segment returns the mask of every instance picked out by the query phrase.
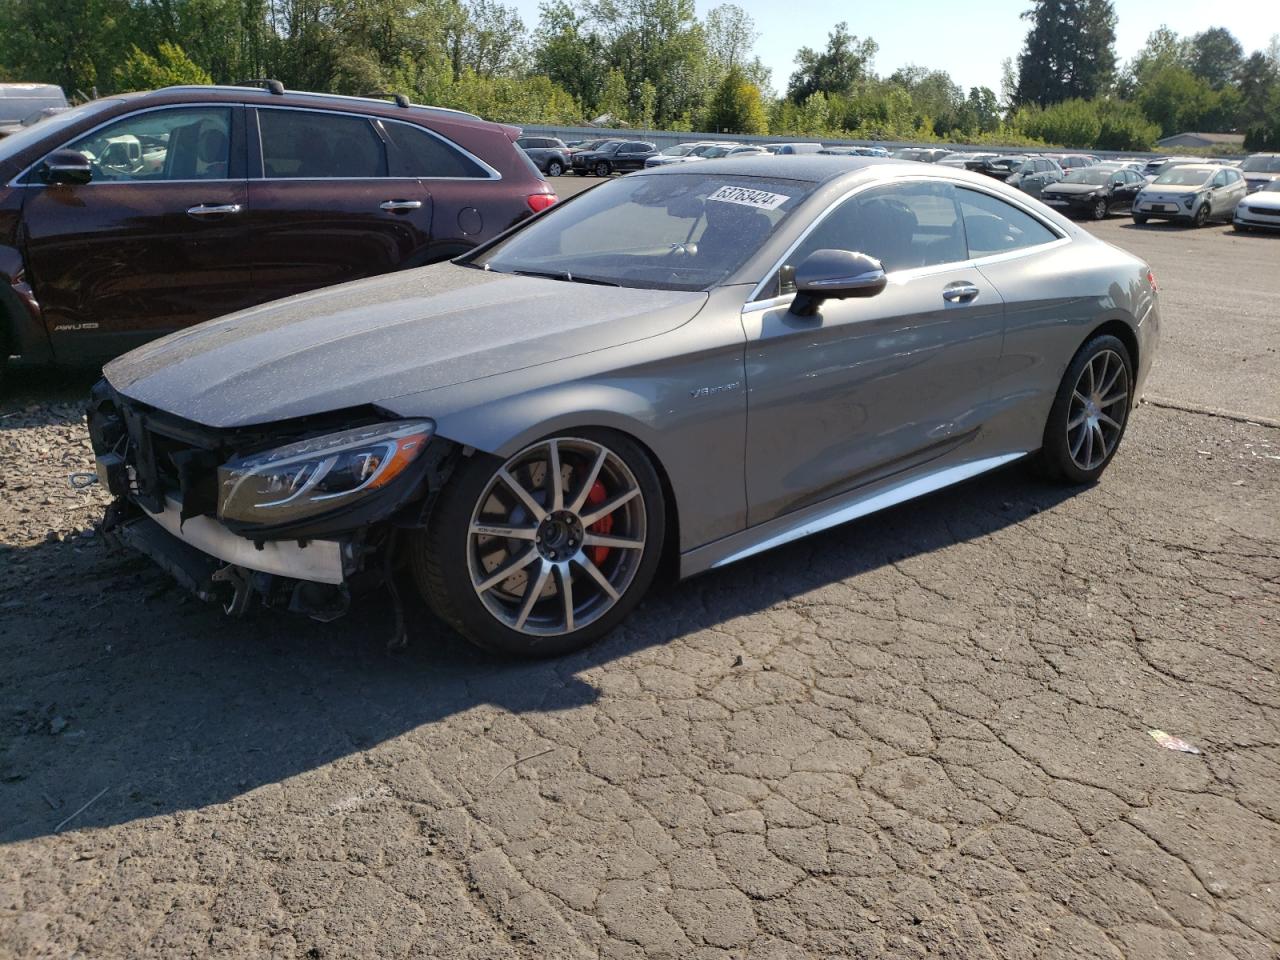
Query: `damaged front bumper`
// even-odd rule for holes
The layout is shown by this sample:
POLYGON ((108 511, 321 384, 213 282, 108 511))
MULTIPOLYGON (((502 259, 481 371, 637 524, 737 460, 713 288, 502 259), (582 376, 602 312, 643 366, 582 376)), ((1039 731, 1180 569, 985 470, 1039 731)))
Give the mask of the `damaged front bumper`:
POLYGON ((351 595, 351 574, 359 574, 358 553, 355 543, 336 540, 251 541, 232 532, 214 518, 201 515, 182 520, 181 504, 170 497, 161 512, 155 514, 126 499, 113 502, 103 523, 105 535, 148 557, 202 601, 220 603, 228 614, 238 615, 247 611, 255 600, 323 620, 332 620, 346 611, 351 595))
POLYGON ((202 600, 220 602, 229 614, 244 613, 255 600, 327 621, 346 612, 352 593, 390 582, 397 533, 423 525, 434 489, 438 491, 453 444, 444 441, 431 445, 406 469, 374 494, 335 510, 274 527, 224 520, 217 498, 218 467, 244 451, 294 441, 301 436, 321 436, 370 413, 359 411, 245 430, 214 430, 130 402, 103 382, 95 390, 89 413, 90 432, 97 461, 97 480, 115 496, 102 525, 108 537, 149 557, 202 600))

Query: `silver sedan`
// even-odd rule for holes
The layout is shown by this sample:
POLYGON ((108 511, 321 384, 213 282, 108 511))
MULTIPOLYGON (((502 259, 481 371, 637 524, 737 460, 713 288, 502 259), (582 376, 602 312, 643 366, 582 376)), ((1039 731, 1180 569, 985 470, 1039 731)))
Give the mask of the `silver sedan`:
POLYGON ((1155 353, 1159 327, 1157 289, 1149 267, 1011 188, 963 170, 867 158, 807 156, 714 160, 638 173, 587 191, 456 261, 314 292, 223 318, 142 347, 109 364, 93 396, 90 424, 102 480, 117 496, 106 525, 196 589, 238 611, 259 600, 325 618, 339 615, 360 583, 393 583, 403 567, 442 619, 488 650, 535 656, 562 654, 605 635, 633 609, 662 568, 689 577, 1026 458, 1068 485, 1095 483, 1115 454, 1155 353))

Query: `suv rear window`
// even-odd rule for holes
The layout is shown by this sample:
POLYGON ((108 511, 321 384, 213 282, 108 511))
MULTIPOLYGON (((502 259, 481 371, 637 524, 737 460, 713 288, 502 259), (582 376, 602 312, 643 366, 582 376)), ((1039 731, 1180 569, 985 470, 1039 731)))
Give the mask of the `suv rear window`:
POLYGON ((385 177, 387 173, 387 157, 382 141, 369 121, 361 117, 312 111, 271 108, 259 108, 258 113, 264 176, 269 179, 350 179, 385 177))

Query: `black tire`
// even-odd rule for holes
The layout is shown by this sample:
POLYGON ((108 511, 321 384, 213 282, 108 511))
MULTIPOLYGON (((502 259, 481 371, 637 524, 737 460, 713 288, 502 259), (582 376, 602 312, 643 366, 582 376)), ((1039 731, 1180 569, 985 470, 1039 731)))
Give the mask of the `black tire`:
POLYGON ((610 164, 606 161, 600 161, 595 164, 594 171, 596 176, 603 178, 610 176, 611 172, 610 164))
POLYGON ((563 164, 558 160, 554 159, 548 162, 546 173, 550 176, 555 177, 560 177, 563 173, 563 164))
POLYGON ((1145 225, 1148 221, 1148 217, 1142 214, 1134 213, 1132 216, 1133 222, 1137 225, 1145 225))
POLYGON ((1233 222, 1232 225, 1234 231, 1244 233, 1250 232, 1251 227, 1237 222, 1233 222))
POLYGON ((1203 227, 1207 222, 1211 213, 1209 203, 1206 201, 1195 211, 1191 218, 1191 226, 1198 228, 1203 227))
POLYGON ((652 463, 644 450, 630 438, 610 430, 587 428, 558 432, 554 437, 603 445, 625 463, 641 492, 646 520, 643 554, 619 599, 594 620, 578 630, 547 636, 535 636, 513 629, 498 619, 482 602, 473 583, 469 563, 469 528, 478 500, 485 495, 496 472, 505 465, 502 458, 478 453, 461 464, 449 479, 433 508, 427 530, 414 535, 407 545, 411 567, 418 590, 438 617, 475 645, 492 653, 533 658, 557 657, 580 649, 607 635, 629 614, 651 586, 663 554, 666 521, 666 507, 662 484, 652 463))
MULTIPOLYGON (((1093 483, 1101 476, 1122 442, 1133 400, 1133 363, 1128 349, 1119 338, 1109 335, 1100 335, 1092 338, 1083 345, 1069 364, 1058 389, 1046 423, 1041 449, 1035 458, 1041 473, 1048 478, 1076 485, 1093 483), (1069 440, 1068 421, 1072 411, 1072 402, 1076 387, 1088 365, 1107 351, 1119 357, 1124 367, 1125 398, 1119 423, 1119 431, 1110 450, 1100 462, 1085 470, 1073 457, 1069 440)), ((1112 410, 1113 416, 1120 411, 1112 410)))
POLYGON ((1092 217, 1096 221, 1100 221, 1105 219, 1108 214, 1108 202, 1104 199, 1098 199, 1093 204, 1090 212, 1092 217))

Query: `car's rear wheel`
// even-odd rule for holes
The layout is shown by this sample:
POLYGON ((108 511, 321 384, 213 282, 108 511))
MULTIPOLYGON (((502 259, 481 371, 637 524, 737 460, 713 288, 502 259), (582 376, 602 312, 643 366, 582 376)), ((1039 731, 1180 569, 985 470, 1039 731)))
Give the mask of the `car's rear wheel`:
POLYGON ((1092 205, 1091 213, 1094 220, 1099 221, 1105 219, 1108 213, 1108 204, 1105 199, 1099 198, 1092 205))
POLYGON ((562 175, 563 171, 563 164, 558 160, 552 160, 548 163, 547 170, 547 175, 554 177, 558 177, 562 175))
POLYGON ((611 170, 609 163, 604 161, 600 161, 595 166, 595 173, 597 177, 609 177, 611 170))
POLYGON ((1079 484, 1093 482, 1100 476, 1114 455, 1123 436, 1132 402, 1133 366, 1129 351, 1122 341, 1112 335, 1101 335, 1091 339, 1077 352, 1062 379, 1046 424, 1039 462, 1049 476, 1079 484))
POLYGON ((662 554, 666 511, 661 482, 646 453, 629 438, 611 431, 581 430, 540 440, 505 460, 479 455, 461 464, 441 493, 427 529, 411 545, 411 561, 418 585, 435 612, 473 643, 494 652, 536 657, 560 655, 581 648, 608 633, 627 615, 651 585, 662 554))

